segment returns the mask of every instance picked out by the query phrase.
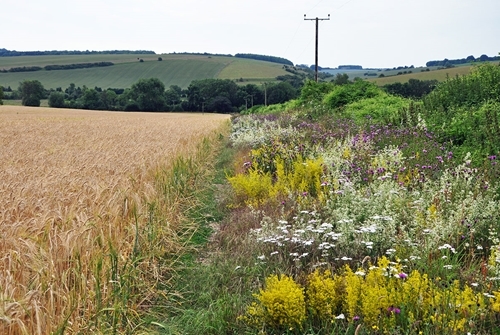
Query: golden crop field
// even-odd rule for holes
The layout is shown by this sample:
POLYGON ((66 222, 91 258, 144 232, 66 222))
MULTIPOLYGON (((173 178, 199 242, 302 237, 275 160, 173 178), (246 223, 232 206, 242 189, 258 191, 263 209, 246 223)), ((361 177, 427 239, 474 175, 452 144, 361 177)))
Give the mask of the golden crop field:
POLYGON ((175 193, 160 183, 170 171, 178 156, 196 158, 203 138, 215 137, 216 132, 225 133, 228 116, 215 114, 127 113, 0 106, 0 334, 104 333, 111 329, 131 329, 134 317, 154 303, 154 296, 159 294, 154 283, 161 281, 168 266, 162 256, 174 252, 182 244, 179 231, 186 231, 175 193))

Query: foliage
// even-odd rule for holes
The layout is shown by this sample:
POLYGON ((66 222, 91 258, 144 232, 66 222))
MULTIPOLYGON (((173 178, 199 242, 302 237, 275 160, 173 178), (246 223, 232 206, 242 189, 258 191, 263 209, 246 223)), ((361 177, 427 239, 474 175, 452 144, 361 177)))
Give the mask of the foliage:
POLYGON ((500 60, 500 56, 496 56, 490 57, 484 54, 477 58, 477 59, 473 56, 471 55, 465 58, 461 59, 452 59, 450 60, 445 58, 444 60, 434 61, 428 61, 426 64, 427 67, 434 66, 440 66, 445 67, 451 65, 456 65, 470 63, 475 61, 479 61, 483 62, 488 61, 496 61, 500 60))
POLYGON ((382 87, 387 92, 394 95, 398 95, 406 98, 410 98, 419 99, 430 93, 434 89, 439 82, 436 80, 422 80, 411 78, 408 82, 404 83, 399 82, 391 84, 387 84, 382 87))
POLYGON ((281 282, 275 274, 266 278, 266 288, 260 290, 260 294, 256 295, 258 302, 249 306, 243 319, 253 326, 266 327, 277 330, 284 325, 300 329, 306 317, 302 312, 303 305, 310 313, 306 316, 310 319, 317 319, 325 324, 342 323, 346 328, 348 324, 362 325, 367 329, 387 333, 400 329, 415 333, 433 331, 448 333, 464 332, 469 329, 471 324, 481 324, 488 327, 494 326, 496 317, 495 312, 499 307, 500 294, 492 296, 488 299, 468 285, 461 286, 458 281, 432 280, 426 275, 415 270, 408 274, 402 271, 402 265, 382 257, 376 265, 368 264, 355 272, 347 265, 339 275, 332 276, 327 270, 323 274, 318 270, 309 275, 305 289, 307 293, 304 302, 299 288, 287 277, 282 277, 281 282), (286 303, 293 298, 299 301, 300 311, 286 303), (290 291, 290 296, 286 297, 285 291, 290 291), (286 324, 281 320, 289 320, 286 324))
POLYGON ((376 85, 362 80, 355 80, 352 84, 336 86, 332 91, 325 95, 323 102, 326 106, 332 109, 339 108, 356 101, 367 98, 372 98, 377 96, 381 94, 382 92, 376 85))
POLYGON ((43 68, 48 71, 55 70, 65 70, 80 69, 85 68, 102 67, 111 66, 115 64, 111 62, 95 62, 93 63, 79 63, 75 64, 55 65, 48 65, 43 68))
POLYGON ((342 73, 338 73, 333 81, 335 84, 340 85, 345 85, 349 83, 349 75, 345 73, 341 74, 342 73))
POLYGON ((482 64, 475 68, 469 75, 453 78, 442 83, 424 99, 424 106, 423 115, 430 129, 436 132, 442 141, 448 141, 457 146, 461 146, 461 153, 471 152, 475 161, 478 156, 497 154, 499 149, 498 144, 498 137, 500 124, 498 118, 500 95, 500 66, 488 64, 482 64))
POLYGON ((217 105, 216 99, 222 102, 221 97, 227 98, 226 102, 229 101, 231 105, 239 106, 238 86, 237 84, 230 80, 226 79, 225 80, 219 79, 205 79, 203 80, 196 80, 192 82, 187 89, 188 101, 190 105, 190 110, 196 110, 201 111, 204 105, 206 107, 211 104, 212 109, 204 109, 207 111, 214 112, 217 105))
POLYGON ((40 107, 40 101, 43 97, 44 93, 44 89, 42 84, 37 80, 26 80, 21 83, 19 89, 21 93, 22 101, 22 106, 33 106, 40 107))
POLYGON ((425 105, 429 112, 438 111, 445 117, 450 118, 450 109, 454 107, 466 107, 477 106, 490 100, 498 101, 500 94, 500 66, 489 64, 482 64, 472 69, 470 75, 459 76, 451 78, 444 82, 439 84, 434 91, 427 96, 424 100, 425 105))
POLYGON ((4 104, 3 103, 4 94, 3 91, 3 87, 0 86, 0 105, 4 104))
POLYGON ((22 67, 12 67, 8 69, 4 69, 0 70, 0 72, 5 73, 9 72, 13 73, 18 72, 29 72, 38 71, 42 70, 42 67, 36 66, 27 66, 29 67, 24 66, 22 67))
POLYGON ((132 84, 130 95, 134 101, 136 101, 141 111, 164 111, 166 103, 164 94, 165 90, 165 86, 159 79, 155 78, 151 78, 149 79, 142 79, 133 85, 132 84))
POLYGON ((301 329, 306 316, 306 309, 304 291, 293 279, 286 275, 278 276, 274 274, 266 278, 265 284, 265 288, 260 290, 259 294, 254 294, 257 301, 248 307, 247 315, 241 319, 258 327, 262 325, 277 329, 283 329, 288 330, 301 329))
MULTIPOLYGON (((290 274, 305 288, 308 313, 303 328, 345 332, 362 324, 363 329, 377 329, 387 332, 439 332, 449 334, 459 331, 483 331, 497 321, 493 313, 482 319, 488 304, 495 306, 494 300, 484 299, 482 308, 454 311, 459 304, 488 296, 496 297, 498 269, 498 231, 494 228, 500 220, 498 202, 498 170, 495 156, 489 156, 481 169, 471 167, 471 156, 456 160, 454 153, 425 128, 425 121, 416 117, 416 127, 386 125, 387 118, 381 117, 361 125, 343 120, 334 115, 325 115, 316 121, 305 120, 296 115, 279 114, 240 117, 233 120, 233 133, 230 138, 238 148, 246 148, 248 157, 240 173, 228 178, 237 195, 231 205, 240 210, 245 203, 253 210, 262 211, 260 225, 248 230, 245 248, 253 248, 254 255, 269 272, 290 274), (317 192, 294 188, 291 176, 300 175, 300 167, 310 171, 314 170, 303 157, 318 162, 317 192), (379 262, 383 256, 390 257, 394 271, 385 283, 368 261, 379 262), (432 308, 422 303, 424 297, 413 295, 422 277, 435 297, 432 308), (311 272, 327 265, 333 267, 331 274, 311 272), (257 202, 250 193, 253 187, 260 189, 261 195, 257 202), (473 325, 464 321, 469 316, 476 321, 473 325), (460 301, 449 306, 450 298, 460 301), (242 185, 263 185, 249 186, 241 193, 242 185), (447 282, 446 287, 433 284, 447 282), (395 292, 408 292, 400 296, 395 292), (402 273, 405 277, 393 277, 402 273)), ((408 107, 409 100, 381 93, 378 97, 351 103, 372 106, 377 98, 382 101, 376 111, 392 100, 408 107)), ((349 103, 343 110, 349 111, 349 103)))
POLYGON ((322 101, 325 95, 335 89, 335 85, 331 83, 318 82, 311 80, 307 80, 301 90, 301 93, 299 99, 302 103, 312 103, 316 102, 317 103, 322 101))
POLYGON ((33 56, 56 55, 81 55, 104 54, 156 54, 152 51, 142 50, 119 50, 97 51, 93 51, 85 50, 87 51, 69 50, 71 51, 65 50, 39 51, 22 51, 8 50, 4 48, 0 48, 0 57, 25 56, 33 56))
POLYGON ((269 84, 267 87, 267 104, 278 104, 286 102, 297 97, 298 93, 297 89, 293 87, 290 83, 286 82, 282 82, 274 84, 269 84))
MULTIPOLYGON (((256 206, 263 203, 271 201, 277 202, 278 197, 282 199, 287 197, 289 192, 296 194, 300 194, 304 197, 322 198, 321 180, 323 168, 321 159, 315 160, 309 159, 303 160, 300 155, 294 160, 286 162, 278 158, 275 163, 275 173, 272 175, 270 171, 262 171, 270 168, 262 165, 258 157, 252 166, 248 169, 248 173, 238 175, 227 178, 232 186, 238 198, 243 202, 247 204, 256 206)), ((259 153, 253 153, 254 157, 259 155, 259 153)))
POLYGON ((65 99, 64 93, 60 92, 52 92, 49 96, 48 103, 50 107, 57 108, 64 108, 65 106, 65 99))
POLYGON ((372 98, 367 98, 347 104, 342 112, 346 115, 344 116, 354 119, 358 124, 367 123, 372 123, 387 124, 392 123, 397 120, 404 108, 409 108, 410 100, 404 98, 382 93, 372 98))
POLYGON ((312 318, 316 318, 320 320, 332 320, 341 313, 343 302, 342 292, 344 284, 342 276, 333 275, 329 270, 321 271, 317 269, 308 276, 306 295, 306 299, 310 313, 312 318))
POLYGON ((291 61, 284 58, 273 56, 269 56, 254 54, 237 53, 234 57, 241 58, 245 58, 258 60, 271 62, 293 66, 294 65, 291 61))

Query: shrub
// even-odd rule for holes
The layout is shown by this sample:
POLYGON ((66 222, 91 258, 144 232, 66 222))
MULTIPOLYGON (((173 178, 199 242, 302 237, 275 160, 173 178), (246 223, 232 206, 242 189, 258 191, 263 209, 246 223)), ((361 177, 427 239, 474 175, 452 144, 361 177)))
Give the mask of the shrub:
POLYGON ((52 92, 49 97, 48 102, 49 106, 55 108, 64 108, 65 106, 65 104, 64 93, 60 92, 52 92))
POLYGON ((273 328, 291 330, 301 328, 303 323, 306 318, 306 310, 304 292, 303 288, 299 285, 291 278, 285 275, 280 276, 272 275, 266 278, 265 284, 265 288, 260 290, 259 294, 254 295, 258 302, 255 302, 247 308, 247 313, 242 319, 255 326, 268 325, 273 328))
POLYGON ((240 173, 233 177, 228 177, 228 181, 232 186, 239 200, 247 204, 255 206, 265 202, 275 200, 281 197, 285 197, 291 194, 317 198, 323 198, 321 186, 321 179, 323 172, 323 163, 322 159, 313 160, 308 158, 304 161, 300 155, 299 157, 291 162, 291 166, 287 169, 283 160, 278 158, 273 163, 276 167, 275 173, 272 176, 270 172, 263 172, 258 162, 254 162, 247 173, 240 173))
POLYGON ((372 122, 376 123, 385 124, 391 123, 399 119, 399 115, 403 110, 409 106, 411 100, 382 93, 372 98, 367 98, 353 102, 347 105, 344 110, 346 116, 354 119, 358 123, 372 122))
POLYGON ((385 333, 392 333, 397 330, 409 331, 413 333, 434 333, 453 334, 470 330, 478 331, 490 329, 496 322, 496 314, 500 309, 500 293, 486 294, 476 291, 470 285, 460 285, 458 281, 449 281, 439 278, 432 279, 416 269, 409 274, 403 272, 401 263, 391 262, 386 257, 381 257, 375 266, 368 263, 354 271, 347 264, 338 275, 332 276, 329 271, 321 272, 317 270, 309 275, 305 288, 307 293, 304 299, 301 287, 289 277, 272 275, 267 278, 265 289, 254 295, 259 300, 248 307, 246 313, 240 319, 255 327, 267 327, 275 330, 300 328, 304 321, 319 321, 327 327, 342 327, 346 329, 353 324, 360 324, 373 331, 379 330, 385 333), (306 307, 310 314, 305 314, 306 307), (335 326, 336 321, 341 324, 335 326))
POLYGON ((366 81, 360 80, 355 80, 352 84, 336 86, 331 92, 325 95, 323 102, 326 105, 330 108, 338 108, 346 105, 353 102, 363 99, 376 97, 382 93, 381 89, 380 89, 374 84, 366 81))
POLYGON ((265 173, 259 172, 259 170, 255 168, 250 168, 248 174, 239 174, 233 177, 229 177, 228 180, 232 186, 239 200, 249 205, 259 205, 269 199, 272 186, 272 179, 269 173, 265 173))
POLYGON ((301 92, 299 100, 304 103, 319 102, 323 100, 324 95, 330 92, 335 89, 335 84, 332 83, 318 82, 311 80, 307 80, 301 90, 301 92))
POLYGON ((340 313, 343 302, 343 291, 343 278, 339 276, 332 276, 331 272, 326 270, 322 272, 318 269, 308 276, 308 283, 306 293, 307 301, 309 309, 314 317, 320 320, 326 320, 333 319, 336 315, 340 313))

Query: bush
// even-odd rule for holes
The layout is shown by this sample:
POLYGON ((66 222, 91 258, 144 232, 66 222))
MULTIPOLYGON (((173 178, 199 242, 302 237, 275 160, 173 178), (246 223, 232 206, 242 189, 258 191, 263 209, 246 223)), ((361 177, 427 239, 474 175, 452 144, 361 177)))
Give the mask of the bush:
POLYGON ((371 122, 378 123, 391 123, 398 119, 399 113, 403 111, 404 108, 408 108, 411 100, 383 93, 372 98, 368 98, 353 102, 347 105, 344 110, 345 116, 352 118, 359 123, 371 122))
POLYGON ((338 86, 333 89, 330 93, 326 94, 323 100, 324 104, 333 109, 341 107, 353 102, 368 98, 372 98, 377 96, 381 94, 382 90, 378 88, 375 84, 366 81, 360 80, 356 80, 351 84, 338 86))
POLYGON ((49 106, 55 108, 64 108, 65 106, 65 98, 64 93, 60 92, 52 92, 49 97, 48 102, 49 106))
POLYGON ((300 95, 299 100, 304 103, 318 102, 322 101, 325 95, 335 89, 335 84, 329 83, 320 82, 316 82, 312 80, 308 80, 304 85, 301 90, 301 94, 300 95))
POLYGON ((323 273, 316 271, 308 276, 306 287, 307 296, 304 298, 301 287, 289 277, 272 275, 266 278, 266 287, 254 296, 259 300, 248 307, 245 315, 240 319, 255 327, 268 327, 274 330, 279 330, 286 327, 288 332, 300 329, 305 320, 319 321, 331 329, 346 329, 350 326, 362 325, 376 333, 393 333, 397 330, 411 330, 411 333, 438 333, 454 334, 471 329, 471 325, 479 325, 487 329, 495 323, 496 314, 500 309, 500 293, 496 292, 488 300, 481 292, 475 292, 470 285, 460 285, 458 281, 431 280, 427 275, 415 270, 408 274, 404 272, 400 263, 390 261, 382 256, 374 267, 369 264, 354 271, 347 264, 339 275, 333 276, 327 270, 323 273), (305 314, 306 308, 311 314, 305 314))
POLYGON ((442 140, 451 142, 456 146, 463 146, 460 150, 464 155, 468 150, 473 154, 472 159, 476 162, 481 161, 481 156, 499 153, 500 144, 498 146, 500 131, 499 132, 500 123, 498 117, 500 110, 500 66, 489 64, 483 64, 474 68, 470 74, 450 79, 440 84, 429 94, 423 99, 424 107, 423 113, 429 128, 437 134, 442 140))
POLYGON ((39 107, 41 102, 40 101, 43 97, 44 93, 44 89, 42 83, 37 80, 26 80, 21 82, 19 90, 21 92, 22 100, 22 105, 27 106, 32 106, 39 107))
POLYGON ((482 104, 489 100, 500 101, 500 66, 489 64, 482 64, 472 69, 470 74, 449 79, 439 84, 433 92, 428 95, 424 100, 425 105, 429 112, 442 111, 445 113, 451 108, 465 106, 463 107, 476 106, 482 104))
POLYGON ((262 324, 266 324, 276 329, 287 329, 285 330, 301 329, 302 325, 306 318, 306 310, 304 292, 303 288, 288 276, 284 275, 280 277, 276 275, 270 275, 265 282, 265 288, 253 296, 259 301, 248 307, 246 315, 242 319, 256 326, 262 326, 262 324))

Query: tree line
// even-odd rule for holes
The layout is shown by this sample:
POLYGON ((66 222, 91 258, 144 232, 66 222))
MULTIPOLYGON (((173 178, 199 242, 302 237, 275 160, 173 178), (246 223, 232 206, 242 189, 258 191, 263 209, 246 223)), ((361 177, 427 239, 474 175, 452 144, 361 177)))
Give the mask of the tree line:
POLYGON ((193 111, 232 113, 244 110, 259 105, 266 105, 282 103, 297 97, 300 89, 294 87, 288 82, 264 83, 260 86, 253 84, 239 85, 228 79, 206 79, 193 81, 186 90, 174 84, 168 88, 157 78, 140 79, 129 88, 125 89, 110 88, 104 89, 97 87, 91 88, 84 86, 79 88, 73 83, 65 89, 61 88, 46 90, 38 80, 24 80, 16 91, 6 87, 10 99, 21 99, 24 106, 40 106, 41 99, 48 99, 49 107, 60 108, 71 108, 97 110, 124 111, 174 112, 193 111))
POLYGON ((4 73, 11 72, 29 72, 45 70, 47 71, 58 70, 66 70, 77 69, 97 67, 102 67, 111 66, 115 64, 111 62, 96 62, 94 63, 80 63, 60 65, 48 65, 43 67, 35 66, 13 67, 9 69, 0 69, 0 72, 4 73))
POLYGON ((465 58, 459 59, 454 59, 450 60, 446 58, 444 60, 440 60, 428 61, 426 64, 427 67, 435 66, 444 67, 451 67, 457 65, 476 62, 499 61, 500 61, 500 56, 496 56, 490 57, 484 54, 477 58, 476 58, 472 55, 469 56, 465 58))
POLYGON ((258 60, 266 61, 281 64, 289 65, 293 66, 295 64, 294 63, 287 59, 280 57, 271 56, 254 54, 246 53, 236 53, 234 57, 238 58, 242 58, 258 60))
MULTIPOLYGON (((99 87, 90 88, 85 86, 78 87, 73 83, 65 89, 61 88, 46 90, 38 80, 24 80, 16 91, 9 87, 3 89, 7 99, 21 99, 24 106, 40 106, 41 99, 48 99, 49 107, 118 111, 182 112, 191 112, 195 111, 228 113, 241 112, 255 107, 282 103, 298 97, 303 89, 304 83, 312 79, 308 76, 286 75, 276 78, 282 81, 270 83, 239 85, 230 79, 212 79, 194 80, 185 90, 175 84, 167 88, 158 78, 141 79, 129 88, 111 88, 103 89, 99 87)), ((399 83, 389 84, 382 87, 388 93, 408 98, 421 99, 430 93, 438 85, 436 80, 425 80, 411 79, 406 83, 399 83)), ((351 83, 347 74, 338 74, 329 82, 333 85, 339 86, 351 83)))
POLYGON ((41 51, 24 51, 8 50, 4 48, 0 48, 0 57, 25 56, 35 56, 58 55, 83 55, 106 54, 157 54, 153 51, 145 50, 118 50, 96 51, 91 51, 87 50, 83 51, 73 50, 63 50, 41 51))

